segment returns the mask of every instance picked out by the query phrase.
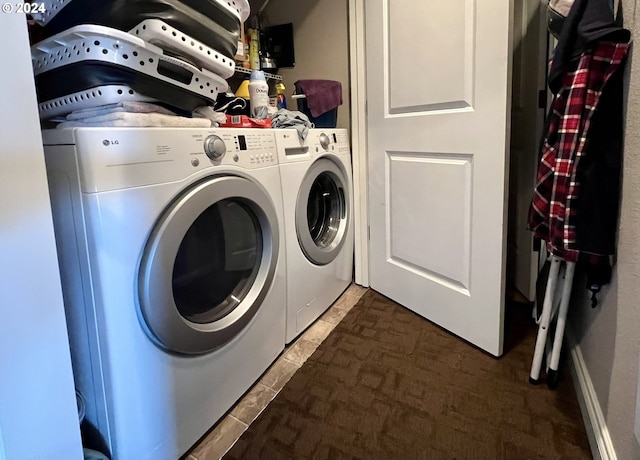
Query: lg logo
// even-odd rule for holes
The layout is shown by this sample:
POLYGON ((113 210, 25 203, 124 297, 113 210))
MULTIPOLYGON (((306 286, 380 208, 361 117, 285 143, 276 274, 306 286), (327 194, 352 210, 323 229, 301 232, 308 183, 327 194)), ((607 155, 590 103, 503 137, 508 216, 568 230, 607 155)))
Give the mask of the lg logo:
POLYGON ((119 145, 119 141, 117 140, 113 140, 113 141, 105 139, 105 140, 102 141, 103 145, 106 146, 115 145, 119 145))

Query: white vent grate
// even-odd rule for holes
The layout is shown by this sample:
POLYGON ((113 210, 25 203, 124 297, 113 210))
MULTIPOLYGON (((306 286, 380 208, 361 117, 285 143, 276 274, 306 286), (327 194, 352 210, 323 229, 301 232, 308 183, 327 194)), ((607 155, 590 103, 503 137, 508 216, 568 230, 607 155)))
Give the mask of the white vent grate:
POLYGON ((170 50, 186 57, 190 58, 190 60, 203 68, 211 71, 224 78, 229 78, 234 74, 235 68, 235 61, 228 58, 214 49, 208 47, 199 41, 190 37, 160 20, 154 19, 149 19, 142 22, 128 32, 136 36, 165 50, 170 50))
POLYGON ((250 12, 250 5, 248 0, 230 0, 226 3, 231 9, 236 11, 240 18, 243 24, 249 16, 250 12))
POLYGON ((127 101, 136 101, 153 102, 157 100, 143 95, 124 85, 105 85, 78 92, 40 103, 39 105, 40 119, 45 120, 66 115, 77 110, 93 108, 99 106, 127 101))
POLYGON ((228 86, 225 79, 206 69, 201 70, 188 63, 176 58, 165 56, 160 48, 128 33, 102 26, 92 25, 81 25, 69 29, 34 45, 31 50, 33 68, 36 76, 47 71, 78 62, 88 61, 109 63, 131 69, 197 94, 208 100, 215 101, 218 92, 227 90, 228 86), (159 72, 157 67, 163 63, 179 66, 192 74, 190 81, 186 83, 159 72))

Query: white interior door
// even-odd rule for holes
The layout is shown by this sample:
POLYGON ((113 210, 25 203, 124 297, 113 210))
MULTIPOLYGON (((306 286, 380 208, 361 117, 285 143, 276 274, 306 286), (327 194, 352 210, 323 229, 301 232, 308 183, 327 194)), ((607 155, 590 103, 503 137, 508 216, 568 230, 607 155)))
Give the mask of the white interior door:
POLYGON ((365 5, 367 79, 370 237, 370 283, 372 288, 496 356, 502 355, 503 330, 507 178, 508 164, 511 64, 511 0, 454 0, 440 1, 408 0, 368 0, 365 5))

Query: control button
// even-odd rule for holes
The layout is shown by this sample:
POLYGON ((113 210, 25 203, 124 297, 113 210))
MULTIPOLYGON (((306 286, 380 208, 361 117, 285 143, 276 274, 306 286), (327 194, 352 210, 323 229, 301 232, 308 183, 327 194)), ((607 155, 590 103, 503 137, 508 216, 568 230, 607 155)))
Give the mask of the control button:
POLYGON ((207 156, 212 160, 217 160, 221 158, 226 152, 226 146, 223 140, 218 136, 214 135, 210 135, 205 139, 204 144, 204 150, 207 156))
POLYGON ((236 153, 233 157, 234 162, 238 162, 239 161, 239 157, 236 153))
POLYGON ((322 133, 321 135, 320 133, 319 139, 320 145, 326 150, 328 147, 330 143, 330 139, 329 136, 324 133, 322 133))
POLYGON ((253 161, 254 160, 254 156, 252 155, 250 155, 250 160, 253 161))
POLYGON ((197 167, 199 164, 199 160, 197 158, 193 158, 191 161, 191 164, 195 167, 197 167))

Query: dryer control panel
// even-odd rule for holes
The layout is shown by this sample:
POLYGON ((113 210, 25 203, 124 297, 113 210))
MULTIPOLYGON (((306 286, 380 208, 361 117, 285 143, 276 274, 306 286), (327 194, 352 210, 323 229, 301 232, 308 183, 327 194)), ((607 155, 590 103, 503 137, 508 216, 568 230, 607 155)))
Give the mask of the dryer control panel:
POLYGON ((214 165, 221 164, 235 165, 249 169, 253 169, 266 166, 277 165, 277 159, 274 136, 272 130, 222 128, 212 133, 205 133, 194 137, 202 142, 202 152, 214 165))
POLYGON ((42 132, 46 146, 60 145, 74 150, 79 165, 82 190, 87 193, 147 185, 180 180, 200 170, 230 166, 246 169, 254 169, 278 166, 274 130, 222 128, 208 129, 180 128, 77 128, 64 130, 49 130, 59 132, 42 132))

